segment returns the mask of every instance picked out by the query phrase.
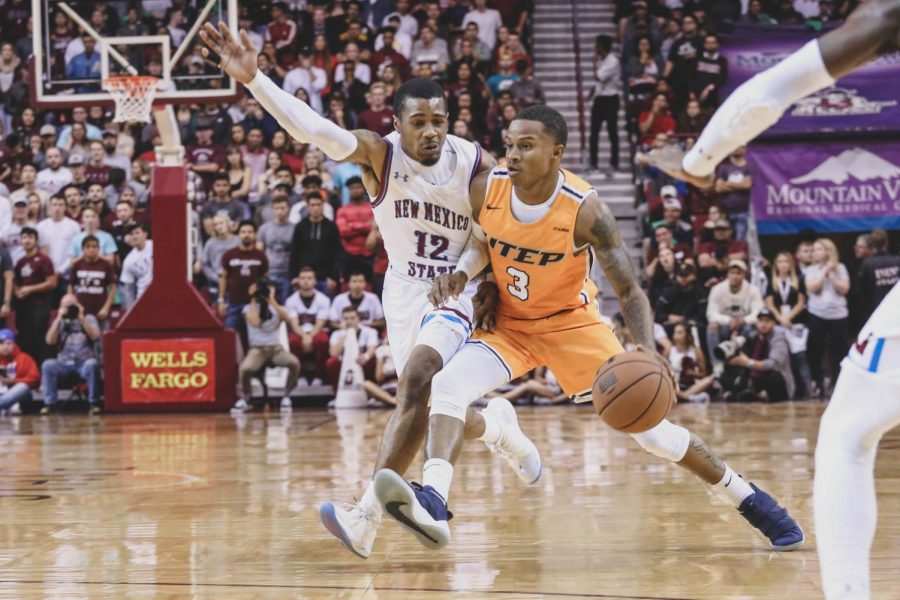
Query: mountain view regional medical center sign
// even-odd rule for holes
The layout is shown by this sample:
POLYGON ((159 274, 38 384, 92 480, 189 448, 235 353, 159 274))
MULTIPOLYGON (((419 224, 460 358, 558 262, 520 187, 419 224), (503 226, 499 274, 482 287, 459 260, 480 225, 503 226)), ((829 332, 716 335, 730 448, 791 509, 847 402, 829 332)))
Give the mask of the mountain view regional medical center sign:
POLYGON ((752 146, 747 154, 753 169, 754 184, 751 191, 751 201, 760 234, 792 234, 808 227, 820 232, 864 231, 878 226, 887 229, 900 229, 900 143, 888 141, 861 141, 848 143, 805 143, 752 146))

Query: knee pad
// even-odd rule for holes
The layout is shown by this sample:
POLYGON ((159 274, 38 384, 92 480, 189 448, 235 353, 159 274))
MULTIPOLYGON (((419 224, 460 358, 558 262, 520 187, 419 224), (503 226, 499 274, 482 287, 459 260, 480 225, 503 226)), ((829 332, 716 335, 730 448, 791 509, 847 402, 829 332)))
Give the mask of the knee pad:
POLYGON ((674 424, 665 419, 659 425, 645 432, 631 435, 646 451, 654 455, 672 462, 678 462, 683 459, 689 447, 691 436, 690 432, 685 428, 674 424))
POLYGON ((481 392, 473 389, 462 378, 449 376, 446 371, 441 371, 432 379, 431 396, 431 403, 429 415, 443 415, 455 418, 465 422, 468 406, 479 397, 481 392))

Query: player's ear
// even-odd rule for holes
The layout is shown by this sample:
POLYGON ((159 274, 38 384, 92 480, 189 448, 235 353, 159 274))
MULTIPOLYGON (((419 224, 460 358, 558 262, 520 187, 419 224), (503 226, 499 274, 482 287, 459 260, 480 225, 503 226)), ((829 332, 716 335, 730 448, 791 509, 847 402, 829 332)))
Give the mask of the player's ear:
POLYGON ((400 130, 400 121, 397 115, 393 115, 393 124, 394 130, 399 132, 400 130))
POLYGON ((565 148, 562 144, 554 145, 551 155, 553 159, 557 160, 562 161, 563 156, 565 148))

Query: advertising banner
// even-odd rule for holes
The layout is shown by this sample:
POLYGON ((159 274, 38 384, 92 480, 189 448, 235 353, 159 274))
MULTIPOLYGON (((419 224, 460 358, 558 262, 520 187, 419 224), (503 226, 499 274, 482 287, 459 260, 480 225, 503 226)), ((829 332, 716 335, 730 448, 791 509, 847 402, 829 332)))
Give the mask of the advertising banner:
MULTIPOLYGON (((792 134, 866 132, 900 132, 900 52, 878 58, 838 81, 835 86, 819 92, 800 101, 788 109, 778 123, 761 137, 783 136, 792 134)), ((725 97, 746 80, 779 62, 817 35, 807 29, 735 26, 733 31, 721 35, 722 54, 728 60, 728 79, 721 98, 725 97)))
POLYGON ((215 343, 213 339, 195 338, 173 338, 169 339, 126 339, 122 341, 121 359, 122 385, 122 403, 134 403, 214 402, 216 389, 215 372, 215 343))
POLYGON ((856 143, 782 144, 775 146, 760 145, 750 147, 748 158, 754 170, 751 200, 759 234, 792 234, 809 227, 818 232, 838 232, 863 231, 878 227, 889 229, 900 228, 900 143, 887 141, 861 141, 856 143))

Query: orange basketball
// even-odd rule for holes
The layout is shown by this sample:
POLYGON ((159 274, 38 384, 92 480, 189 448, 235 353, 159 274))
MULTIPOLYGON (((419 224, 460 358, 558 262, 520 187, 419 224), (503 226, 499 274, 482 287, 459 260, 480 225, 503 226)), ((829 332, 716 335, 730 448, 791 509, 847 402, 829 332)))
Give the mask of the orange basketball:
POLYGON ((592 400, 595 408, 603 420, 616 430, 628 433, 640 433, 653 428, 665 418, 673 405, 676 397, 672 382, 668 374, 655 358, 644 352, 627 352, 612 356, 597 373, 593 387, 592 400))

